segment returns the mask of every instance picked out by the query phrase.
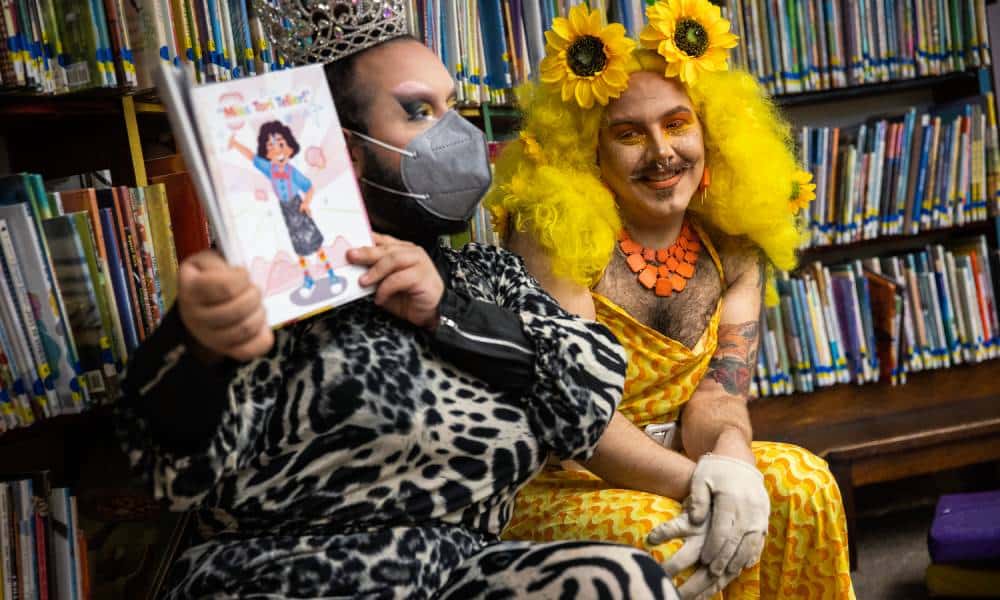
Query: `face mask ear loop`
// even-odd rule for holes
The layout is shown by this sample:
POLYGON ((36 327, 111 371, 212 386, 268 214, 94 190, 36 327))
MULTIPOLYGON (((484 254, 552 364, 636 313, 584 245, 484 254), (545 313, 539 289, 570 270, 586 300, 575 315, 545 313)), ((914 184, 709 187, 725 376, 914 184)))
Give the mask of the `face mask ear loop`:
POLYGON ((420 194, 407 192, 388 187, 377 183, 367 178, 362 177, 360 180, 368 185, 384 191, 390 193, 401 196, 424 200, 429 200, 430 196, 427 194, 420 194))
POLYGON ((417 154, 414 152, 396 147, 356 131, 346 128, 343 130, 359 137, 367 142, 411 158, 416 158, 417 154))

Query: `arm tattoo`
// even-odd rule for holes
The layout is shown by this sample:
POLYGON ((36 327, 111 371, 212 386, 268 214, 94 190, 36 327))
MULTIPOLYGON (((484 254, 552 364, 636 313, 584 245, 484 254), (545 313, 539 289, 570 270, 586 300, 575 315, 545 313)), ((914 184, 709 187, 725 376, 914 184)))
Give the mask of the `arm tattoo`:
POLYGON ((728 394, 744 397, 748 392, 753 371, 755 369, 759 338, 759 321, 749 321, 741 324, 724 324, 719 326, 718 339, 718 347, 709 364, 708 376, 721 385, 728 394))

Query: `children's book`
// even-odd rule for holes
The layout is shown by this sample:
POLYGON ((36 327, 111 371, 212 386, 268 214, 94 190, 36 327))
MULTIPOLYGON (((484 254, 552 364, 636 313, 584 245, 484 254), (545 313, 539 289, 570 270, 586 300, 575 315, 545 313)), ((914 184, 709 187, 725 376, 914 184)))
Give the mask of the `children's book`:
MULTIPOLYGON (((64 215, 43 221, 53 264, 63 297, 76 343, 85 382, 90 393, 96 395, 95 400, 102 401, 106 399, 107 388, 102 374, 105 350, 110 348, 110 337, 104 329, 97 294, 77 227, 79 221, 72 216, 64 215)), ((88 229, 84 234, 91 235, 88 229)))
POLYGON ((373 245, 367 214, 357 185, 338 118, 321 65, 278 71, 257 77, 194 87, 183 72, 165 66, 158 71, 157 82, 195 187, 208 215, 218 246, 230 264, 243 266, 261 291, 270 325, 279 326, 346 303, 371 292, 357 283, 365 269, 347 264, 346 253, 349 248, 373 245))

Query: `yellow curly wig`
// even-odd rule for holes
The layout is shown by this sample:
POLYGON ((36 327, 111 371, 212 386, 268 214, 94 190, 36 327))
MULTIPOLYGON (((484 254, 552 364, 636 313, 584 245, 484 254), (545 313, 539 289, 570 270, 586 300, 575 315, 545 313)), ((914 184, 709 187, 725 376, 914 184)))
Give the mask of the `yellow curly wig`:
MULTIPOLYGON (((493 185, 485 200, 500 234, 506 235, 513 229, 531 234, 552 261, 554 274, 588 286, 595 284, 610 260, 621 225, 613 195, 601 181, 596 159, 599 129, 604 115, 601 107, 585 111, 573 103, 563 103, 558 92, 536 84, 528 84, 519 89, 519 100, 524 113, 520 142, 509 144, 498 159, 493 185)), ((774 267, 788 271, 796 266, 796 252, 803 235, 800 220, 788 210, 793 177, 797 169, 789 128, 752 76, 743 71, 704 72, 694 85, 684 85, 703 126, 707 165, 713 175, 705 203, 692 202, 689 207, 705 224, 730 236, 747 238, 764 252, 774 267)), ((651 50, 634 50, 628 73, 641 71, 665 72, 664 59, 651 50)))

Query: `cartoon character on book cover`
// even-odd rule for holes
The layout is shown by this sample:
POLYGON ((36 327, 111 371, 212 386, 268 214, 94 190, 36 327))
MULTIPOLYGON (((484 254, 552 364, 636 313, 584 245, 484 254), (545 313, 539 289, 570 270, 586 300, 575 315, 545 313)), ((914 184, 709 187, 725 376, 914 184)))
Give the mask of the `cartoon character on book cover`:
POLYGON ((346 279, 335 274, 334 270, 322 246, 325 238, 310 214, 315 188, 311 181, 290 162, 300 151, 300 146, 290 128, 279 121, 269 121, 261 125, 258 133, 256 154, 236 140, 235 134, 230 141, 230 146, 248 159, 270 182, 273 191, 278 200, 283 220, 304 277, 303 288, 310 291, 315 284, 308 267, 310 257, 314 255, 323 268, 329 280, 330 296, 343 292, 347 284, 346 279))
POLYGON ((226 235, 238 250, 239 260, 263 294, 271 324, 291 321, 311 312, 350 301, 370 292, 356 283, 364 269, 348 264, 345 251, 353 247, 372 245, 370 227, 338 119, 322 69, 301 68, 192 89, 191 96, 226 235))

